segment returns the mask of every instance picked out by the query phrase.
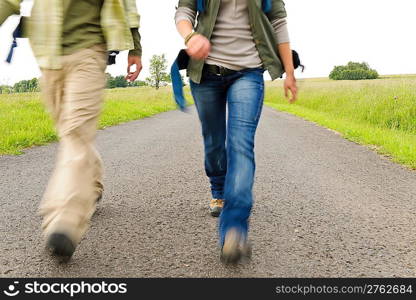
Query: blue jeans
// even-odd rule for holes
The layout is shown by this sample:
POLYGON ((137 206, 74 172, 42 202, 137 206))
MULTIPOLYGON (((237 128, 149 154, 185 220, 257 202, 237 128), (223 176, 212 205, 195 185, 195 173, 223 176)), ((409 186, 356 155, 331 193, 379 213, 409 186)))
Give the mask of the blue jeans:
POLYGON ((191 81, 191 88, 202 127, 205 151, 205 167, 206 173, 210 180, 213 198, 225 200, 219 223, 220 246, 224 243, 225 235, 229 229, 235 228, 247 237, 248 223, 253 201, 252 191, 255 172, 255 162, 254 147, 255 135, 262 110, 264 97, 264 88, 263 69, 248 69, 229 75, 222 76, 204 72, 201 83, 197 84, 191 81), (228 122, 227 119, 227 103, 228 105, 228 122))

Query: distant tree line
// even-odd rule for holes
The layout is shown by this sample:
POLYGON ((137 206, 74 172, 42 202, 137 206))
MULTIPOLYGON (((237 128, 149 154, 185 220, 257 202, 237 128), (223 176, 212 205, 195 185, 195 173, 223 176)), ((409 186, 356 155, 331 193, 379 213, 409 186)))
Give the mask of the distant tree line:
POLYGON ((6 85, 0 85, 0 94, 8 94, 13 93, 13 87, 6 85))
MULTIPOLYGON (((18 82, 12 86, 6 85, 0 85, 0 94, 22 93, 33 92, 40 92, 39 81, 37 78, 34 78, 30 80, 23 80, 18 82)), ((126 77, 121 75, 114 77, 107 73, 107 89, 119 88, 136 87, 140 87, 152 85, 149 79, 145 81, 137 80, 133 82, 129 82, 124 78, 126 77)))
POLYGON ((107 79, 107 87, 108 89, 119 88, 133 87, 137 87, 148 86, 147 82, 138 80, 131 82, 127 81, 123 75, 113 77, 110 73, 106 73, 107 79))
POLYGON ((20 93, 31 92, 38 92, 40 89, 39 84, 39 80, 36 78, 34 78, 30 80, 23 80, 16 83, 12 86, 6 85, 0 85, 0 94, 20 93))
POLYGON ((106 74, 107 78, 107 88, 111 89, 116 88, 137 87, 148 86, 158 89, 162 86, 165 86, 172 81, 169 73, 167 73, 167 60, 165 54, 160 55, 153 55, 150 61, 150 76, 144 81, 138 80, 134 82, 128 82, 124 76, 118 76, 114 77, 108 73, 106 74))
MULTIPOLYGON (((39 80, 36 78, 29 80, 23 80, 16 83, 12 86, 8 85, 0 85, 0 94, 22 93, 31 92, 40 92, 39 80)), ((114 77, 107 73, 107 88, 111 89, 116 88, 137 87, 146 86, 149 84, 145 81, 138 80, 134 82, 128 82, 124 76, 118 76, 114 77)))
MULTIPOLYGON (((150 75, 145 81, 137 80, 133 82, 128 82, 123 75, 113 77, 110 73, 106 73, 107 89, 119 88, 136 87, 150 86, 159 89, 159 87, 168 85, 171 81, 170 75, 167 71, 167 61, 166 57, 163 53, 162 55, 153 55, 150 61, 150 75)), ((12 86, 6 85, 0 85, 0 94, 20 93, 31 92, 38 92, 40 89, 39 84, 39 80, 36 78, 29 80, 23 80, 18 82, 12 86)))
POLYGON ((376 79, 380 76, 377 71, 369 67, 368 63, 365 62, 361 63, 354 62, 350 62, 344 66, 335 66, 331 73, 330 72, 329 78, 333 80, 357 80, 376 79))

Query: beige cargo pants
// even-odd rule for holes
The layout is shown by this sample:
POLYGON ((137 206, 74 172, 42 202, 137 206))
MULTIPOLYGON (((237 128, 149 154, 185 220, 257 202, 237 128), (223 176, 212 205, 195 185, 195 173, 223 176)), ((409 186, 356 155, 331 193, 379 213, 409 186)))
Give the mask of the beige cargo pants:
POLYGON ((60 141, 56 164, 40 206, 40 213, 43 217, 42 230, 46 238, 53 233, 64 233, 77 245, 88 228, 90 220, 95 210, 97 198, 101 195, 103 190, 102 179, 103 172, 101 159, 94 145, 97 128, 97 123, 103 99, 103 91, 105 87, 106 49, 104 45, 97 45, 90 48, 80 50, 68 56, 63 56, 63 68, 59 70, 42 69, 41 88, 45 104, 55 122, 60 141))

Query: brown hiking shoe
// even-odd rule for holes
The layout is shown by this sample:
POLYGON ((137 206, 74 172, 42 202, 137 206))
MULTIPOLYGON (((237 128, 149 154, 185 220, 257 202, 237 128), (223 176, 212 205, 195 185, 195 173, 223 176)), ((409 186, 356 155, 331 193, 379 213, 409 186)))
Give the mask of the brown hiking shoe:
POLYGON ((220 199, 212 199, 209 207, 211 216, 215 217, 219 217, 220 213, 221 214, 224 204, 224 200, 220 199))

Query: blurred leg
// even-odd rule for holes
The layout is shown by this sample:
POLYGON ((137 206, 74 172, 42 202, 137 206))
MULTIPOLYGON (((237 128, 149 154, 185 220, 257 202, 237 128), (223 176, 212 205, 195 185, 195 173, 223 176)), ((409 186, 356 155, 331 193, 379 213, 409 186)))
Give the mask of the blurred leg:
POLYGON ((255 170, 255 160, 254 149, 255 135, 262 109, 264 94, 264 89, 263 72, 259 70, 246 72, 231 85, 228 91, 228 116, 227 139, 227 157, 228 161, 225 185, 225 205, 220 220, 220 243, 222 246, 226 234, 229 229, 233 228, 240 232, 244 237, 247 235, 249 218, 251 211, 253 200, 252 190, 253 186, 255 170))
MULTIPOLYGON (((65 234, 77 245, 88 227, 89 221, 95 209, 96 200, 102 191, 102 169, 100 157, 94 146, 98 118, 100 113, 105 83, 105 74, 106 54, 103 46, 96 46, 89 49, 84 49, 63 58, 64 66, 63 73, 64 79, 60 89, 64 91, 59 107, 59 117, 55 117, 60 138, 60 147, 57 162, 40 207, 40 212, 44 219, 42 227, 46 236, 57 232, 65 234)), ((48 86, 52 85, 54 81, 48 81, 47 73, 55 71, 45 71, 44 84, 48 92, 48 86)))
POLYGON ((42 69, 42 76, 40 80, 42 96, 44 104, 46 108, 49 112, 56 126, 58 126, 62 110, 62 105, 64 93, 64 83, 65 73, 61 70, 52 70, 42 69))
POLYGON ((226 90, 221 82, 212 80, 209 77, 198 84, 191 82, 191 87, 202 128, 202 132, 204 141, 205 157, 205 167, 206 173, 210 180, 213 199, 223 199, 225 177, 227 172, 226 153, 225 145, 226 135, 226 90))

